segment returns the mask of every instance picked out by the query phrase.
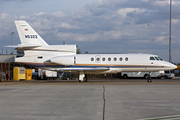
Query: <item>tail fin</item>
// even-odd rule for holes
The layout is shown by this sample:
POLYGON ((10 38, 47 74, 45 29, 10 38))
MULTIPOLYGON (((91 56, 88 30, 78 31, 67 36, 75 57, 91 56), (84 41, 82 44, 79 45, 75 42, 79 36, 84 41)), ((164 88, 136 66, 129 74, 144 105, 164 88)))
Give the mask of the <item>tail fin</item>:
POLYGON ((37 45, 44 46, 48 46, 48 44, 37 34, 29 24, 25 21, 15 21, 16 26, 20 39, 22 44, 29 45, 37 45))

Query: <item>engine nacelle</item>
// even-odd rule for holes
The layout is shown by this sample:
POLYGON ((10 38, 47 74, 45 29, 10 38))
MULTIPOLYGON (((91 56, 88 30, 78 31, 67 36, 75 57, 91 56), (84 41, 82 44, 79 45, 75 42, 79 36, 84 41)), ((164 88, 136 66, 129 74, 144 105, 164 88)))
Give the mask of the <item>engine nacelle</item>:
POLYGON ((75 57, 73 56, 58 56, 60 57, 55 57, 50 59, 50 62, 55 63, 61 65, 74 65, 75 63, 75 57))

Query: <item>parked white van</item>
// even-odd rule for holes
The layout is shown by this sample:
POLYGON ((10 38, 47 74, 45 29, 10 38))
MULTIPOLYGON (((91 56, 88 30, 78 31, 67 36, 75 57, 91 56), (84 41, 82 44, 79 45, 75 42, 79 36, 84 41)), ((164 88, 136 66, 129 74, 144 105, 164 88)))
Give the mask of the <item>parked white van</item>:
POLYGON ((173 70, 168 70, 170 71, 165 71, 165 78, 169 78, 170 79, 175 77, 175 72, 174 74, 173 70))
MULTIPOLYGON (((126 79, 126 78, 133 77, 142 77, 146 79, 149 77, 149 72, 122 72, 121 75, 122 77, 126 79)), ((151 72, 151 77, 154 78, 162 78, 160 79, 166 78, 170 78, 174 77, 172 73, 170 71, 169 73, 171 74, 166 74, 167 72, 167 70, 165 74, 165 71, 160 71, 158 72, 151 72)))

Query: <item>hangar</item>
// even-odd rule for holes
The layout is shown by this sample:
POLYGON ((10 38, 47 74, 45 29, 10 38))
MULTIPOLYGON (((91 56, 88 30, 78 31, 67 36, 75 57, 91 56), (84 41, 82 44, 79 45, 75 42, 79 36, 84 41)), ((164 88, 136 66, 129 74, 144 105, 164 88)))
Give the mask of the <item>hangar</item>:
POLYGON ((8 79, 12 80, 12 73, 13 67, 15 67, 16 66, 14 61, 16 56, 17 55, 0 55, 0 78, 1 80, 8 79), (8 74, 9 78, 5 78, 7 77, 6 74, 8 74))
POLYGON ((15 59, 17 55, 13 54, 14 55, 8 54, 2 54, 4 55, 0 55, 0 80, 7 80, 5 79, 9 80, 13 80, 13 68, 16 67, 24 67, 29 69, 33 69, 33 67, 31 66, 29 66, 21 64, 15 63, 15 59), (8 74, 8 79, 6 75, 8 74))

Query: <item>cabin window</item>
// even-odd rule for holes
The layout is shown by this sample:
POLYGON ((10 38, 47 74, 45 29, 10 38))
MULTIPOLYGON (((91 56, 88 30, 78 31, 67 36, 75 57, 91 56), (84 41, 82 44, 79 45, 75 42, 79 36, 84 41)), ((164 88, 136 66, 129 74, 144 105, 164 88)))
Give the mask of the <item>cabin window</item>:
POLYGON ((103 56, 102 61, 105 61, 105 58, 103 56))
POLYGON ((118 60, 116 59, 118 58, 114 57, 114 61, 118 60))
POLYGON ((100 61, 100 60, 99 56, 97 59, 96 57, 96 61, 100 61))
POLYGON ((108 61, 111 61, 111 58, 109 56, 108 61))
POLYGON ((118 59, 121 61, 124 59, 121 57, 118 59))
POLYGON ((94 58, 92 56, 91 61, 94 61, 94 58))
POLYGON ((38 59, 42 59, 44 57, 42 56, 38 56, 38 59))
POLYGON ((125 60, 128 61, 128 57, 126 57, 125 60))
POLYGON ((154 57, 150 57, 150 60, 155 60, 155 58, 154 57))

